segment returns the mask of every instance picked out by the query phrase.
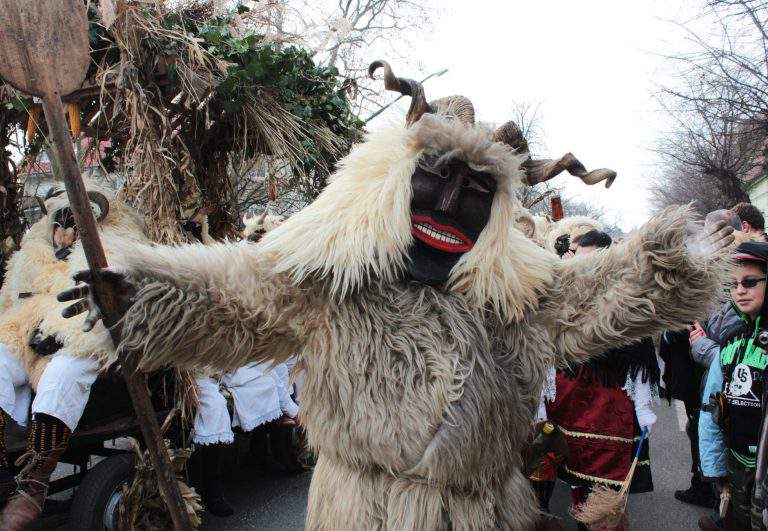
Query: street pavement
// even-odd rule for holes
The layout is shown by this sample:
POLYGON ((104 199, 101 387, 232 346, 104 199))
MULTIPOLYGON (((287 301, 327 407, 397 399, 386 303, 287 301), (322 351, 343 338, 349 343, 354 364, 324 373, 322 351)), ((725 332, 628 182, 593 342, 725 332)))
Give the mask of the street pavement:
MULTIPOLYGON (((674 402, 671 408, 665 402, 655 408, 659 419, 653 430, 650 449, 655 490, 651 493, 632 495, 629 502, 630 524, 632 530, 677 531, 698 529, 697 519, 708 512, 704 509, 683 504, 674 499, 673 494, 675 490, 687 488, 690 480, 690 451, 683 423, 674 402)), ((293 475, 276 473, 258 474, 247 468, 239 470, 228 482, 228 499, 238 510, 234 516, 225 519, 206 516, 203 527, 205 531, 265 530, 302 530, 304 522, 308 488, 312 473, 293 475)), ((553 513, 565 519, 564 529, 576 529, 575 523, 568 514, 570 495, 566 486, 559 482, 551 504, 553 513)))

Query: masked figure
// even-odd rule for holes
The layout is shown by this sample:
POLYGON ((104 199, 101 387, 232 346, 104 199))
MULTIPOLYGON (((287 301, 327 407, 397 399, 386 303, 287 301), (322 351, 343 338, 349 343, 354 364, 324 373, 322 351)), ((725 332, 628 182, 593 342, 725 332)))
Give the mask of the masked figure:
POLYGON ((549 229, 546 235, 546 247, 561 257, 571 249, 571 243, 580 236, 592 230, 603 231, 603 226, 597 220, 584 216, 571 216, 562 219, 552 225, 549 229))
MULTIPOLYGON (((156 247, 127 244, 110 275, 126 310, 121 348, 137 353, 145 370, 169 365, 234 369, 251 360, 286 358, 297 352, 304 372, 301 421, 318 456, 309 495, 307 529, 533 529, 539 516, 535 497, 521 469, 520 451, 527 440, 547 367, 578 363, 590 356, 672 326, 683 326, 705 311, 722 280, 723 265, 716 251, 733 239, 727 230, 711 235, 711 252, 694 256, 685 245, 691 211, 685 207, 667 210, 614 249, 564 263, 513 227, 521 206, 513 193, 520 184, 535 184, 566 170, 590 184, 616 176, 609 170, 588 171, 570 154, 553 161, 531 161, 518 128, 511 122, 494 131, 474 123, 472 104, 459 96, 427 103, 419 83, 395 77, 386 63, 375 62, 370 71, 384 66, 386 86, 412 96, 406 127, 390 127, 371 134, 344 159, 322 195, 256 243, 156 247)), ((99 315, 88 283, 62 294, 62 299, 77 300, 67 315, 89 310, 88 322, 97 322, 99 315)))
MULTIPOLYGON (((76 427, 87 403, 91 387, 101 369, 116 360, 108 331, 101 324, 91 334, 81 331, 83 319, 66 319, 60 314, 65 305, 55 299, 57 293, 73 284, 72 275, 86 266, 77 228, 63 187, 53 187, 45 200, 46 215, 32 226, 24 238, 20 249, 11 257, 0 297, 0 419, 9 417, 21 425, 27 425, 32 390, 37 394, 31 404, 33 418, 28 451, 22 473, 13 481, 5 452, 3 428, 0 424, 0 507, 8 501, 0 526, 4 530, 21 529, 34 519, 41 510, 50 476, 66 448, 69 435, 76 427)), ((111 191, 88 182, 87 191, 106 254, 111 256, 115 242, 146 242, 141 219, 136 212, 116 199, 111 191)))

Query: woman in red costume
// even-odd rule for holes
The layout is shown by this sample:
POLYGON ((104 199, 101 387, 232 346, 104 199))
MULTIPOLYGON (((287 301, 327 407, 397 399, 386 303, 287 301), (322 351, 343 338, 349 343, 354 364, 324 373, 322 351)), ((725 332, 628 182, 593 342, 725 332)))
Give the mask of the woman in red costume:
MULTIPOLYGON (((548 418, 556 423, 564 433, 568 443, 569 455, 558 471, 559 477, 571 486, 574 507, 583 504, 593 486, 599 484, 618 489, 626 478, 639 443, 642 429, 651 427, 657 419, 650 408, 653 397, 657 395, 659 371, 652 340, 645 339, 626 347, 612 350, 586 364, 557 372, 555 398, 547 406, 548 418)), ((591 231, 575 240, 565 258, 575 257, 608 247, 612 241, 609 235, 596 231, 591 231)), ((630 489, 631 493, 649 492, 653 490, 647 440, 641 451, 630 489)))

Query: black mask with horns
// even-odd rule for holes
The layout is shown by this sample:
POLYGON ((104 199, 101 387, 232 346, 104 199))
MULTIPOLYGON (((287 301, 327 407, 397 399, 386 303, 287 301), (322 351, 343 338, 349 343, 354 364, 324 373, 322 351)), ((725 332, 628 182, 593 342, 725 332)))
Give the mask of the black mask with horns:
MULTIPOLYGON (((414 280, 430 285, 444 285, 451 271, 463 254, 472 249, 489 220, 497 186, 495 178, 489 173, 473 169, 471 164, 454 157, 445 163, 440 156, 424 155, 412 176, 411 219, 414 242, 409 250, 406 265, 408 276, 414 280)), ((604 181, 609 188, 616 176, 616 171, 600 169, 589 172, 570 152, 559 159, 531 159, 528 145, 520 129, 512 120, 496 129, 490 141, 509 145, 522 160, 521 167, 525 174, 523 183, 530 186, 549 180, 564 171, 580 178, 583 182, 590 185, 604 181)), ((474 108, 470 100, 463 96, 451 96, 427 102, 423 87, 418 81, 396 77, 387 62, 379 60, 369 65, 369 74, 372 78, 377 69, 383 68, 385 88, 412 97, 405 124, 409 127, 416 124, 424 114, 439 114, 473 128, 475 122, 474 108)))

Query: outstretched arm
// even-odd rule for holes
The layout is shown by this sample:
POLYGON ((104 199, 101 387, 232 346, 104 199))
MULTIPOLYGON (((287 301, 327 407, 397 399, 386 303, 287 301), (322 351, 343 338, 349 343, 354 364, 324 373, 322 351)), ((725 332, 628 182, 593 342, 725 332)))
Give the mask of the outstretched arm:
POLYGON ((666 329, 681 329, 708 312, 722 291, 728 262, 725 258, 725 248, 733 242, 732 230, 721 222, 692 235, 691 212, 688 207, 674 207, 666 210, 636 231, 623 243, 607 249, 560 262, 555 271, 556 282, 542 308, 550 311, 551 331, 556 351, 567 360, 597 355, 611 348, 629 344, 643 337, 655 335, 666 329))
MULTIPOLYGON (((286 275, 273 273, 269 260, 258 254, 253 244, 191 245, 176 247, 142 245, 126 242, 112 268, 101 273, 118 291, 125 307, 119 348, 139 356, 140 369, 152 370, 168 365, 194 369, 234 370, 248 361, 288 357, 298 350, 300 331, 311 316, 307 315, 309 294, 296 288, 286 275)), ((87 283, 61 294, 60 300, 80 300, 65 311, 65 317, 89 310, 88 324, 95 322, 100 316, 91 294, 88 271, 77 277, 87 283)))

